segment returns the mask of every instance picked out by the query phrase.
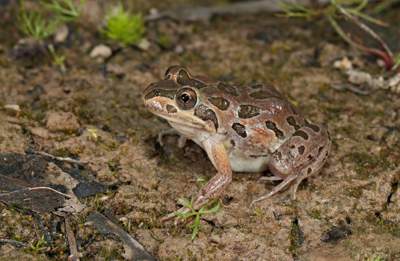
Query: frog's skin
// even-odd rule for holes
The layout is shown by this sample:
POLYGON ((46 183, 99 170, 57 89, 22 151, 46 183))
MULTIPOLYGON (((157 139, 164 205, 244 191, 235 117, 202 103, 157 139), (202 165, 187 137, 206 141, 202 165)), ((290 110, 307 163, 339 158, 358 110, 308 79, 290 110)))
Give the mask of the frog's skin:
POLYGON ((328 156, 331 143, 328 131, 325 127, 311 123, 303 118, 285 98, 271 85, 256 84, 247 86, 235 86, 220 82, 211 82, 202 77, 194 77, 182 66, 172 66, 166 71, 165 79, 151 84, 146 88, 143 95, 145 106, 153 113, 167 120, 173 128, 185 137, 192 140, 203 148, 218 172, 199 192, 194 202, 194 208, 198 209, 212 199, 219 197, 232 179, 232 171, 247 172, 259 172, 269 169, 273 176, 265 179, 270 180, 281 180, 280 184, 273 188, 271 192, 253 201, 253 203, 270 197, 291 185, 292 189, 292 196, 294 200, 298 186, 302 180, 320 171, 328 156))

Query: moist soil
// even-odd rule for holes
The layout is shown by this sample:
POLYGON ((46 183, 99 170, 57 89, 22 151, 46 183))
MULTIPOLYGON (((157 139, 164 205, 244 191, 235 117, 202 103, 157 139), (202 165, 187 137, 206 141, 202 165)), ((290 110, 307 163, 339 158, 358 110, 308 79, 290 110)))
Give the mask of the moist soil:
MULTIPOLYGON (((28 150, 42 151, 58 157, 69 157, 84 162, 97 182, 106 186, 106 190, 80 200, 87 208, 71 217, 71 225, 83 260, 123 260, 124 248, 118 238, 101 234, 85 220, 91 212, 97 211, 107 216, 143 245, 148 252, 159 260, 400 260, 400 169, 400 95, 384 90, 372 91, 365 95, 331 87, 348 84, 346 77, 332 64, 346 56, 360 69, 375 74, 384 73, 375 60, 349 47, 335 33, 324 19, 309 22, 281 17, 265 13, 214 17, 209 22, 186 22, 164 19, 148 22, 146 37, 150 44, 145 50, 135 47, 122 47, 106 39, 98 32, 99 18, 104 8, 95 1, 87 1, 95 6, 77 21, 68 25, 69 33, 65 41, 56 45, 56 51, 65 56, 65 72, 52 62, 51 56, 42 46, 52 39, 25 47, 17 44, 24 37, 15 26, 15 3, 0 5, 0 15, 4 22, 0 30, 0 153, 26 154, 28 150), (142 100, 142 92, 149 84, 162 78, 166 68, 178 64, 186 66, 194 73, 218 80, 239 83, 269 82, 273 84, 312 121, 327 125, 333 141, 330 157, 320 174, 310 177, 300 185, 295 202, 286 191, 251 207, 249 202, 271 190, 277 183, 258 181, 265 173, 236 173, 220 201, 221 207, 218 213, 203 216, 199 235, 192 241, 190 227, 184 224, 161 223, 161 217, 179 208, 177 199, 194 196, 205 180, 210 179, 216 172, 203 150, 190 141, 182 149, 177 146, 178 136, 165 135, 163 147, 157 141, 158 133, 169 128, 166 122, 145 110, 142 100), (107 44, 114 52, 108 59, 92 59, 89 52, 98 44, 107 44)), ((0 239, 9 239, 24 243, 19 245, 0 242, 0 260, 66 260, 69 254, 62 217, 52 214, 34 214, 0 203, 0 239)), ((145 12, 154 7, 165 10, 188 2, 131 1, 131 7, 145 12)), ((395 44, 400 38, 399 27, 381 33, 395 44)), ((394 10, 386 13, 384 19, 395 25, 400 18, 400 12, 394 10)))

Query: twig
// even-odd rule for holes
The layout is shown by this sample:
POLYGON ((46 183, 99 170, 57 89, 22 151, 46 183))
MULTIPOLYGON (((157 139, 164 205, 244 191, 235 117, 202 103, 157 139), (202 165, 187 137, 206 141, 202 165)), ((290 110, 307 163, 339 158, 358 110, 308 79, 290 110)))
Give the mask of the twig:
POLYGON ((389 47, 387 45, 379 35, 377 34, 369 27, 354 16, 352 15, 346 10, 340 6, 338 6, 339 11, 349 19, 357 25, 364 31, 374 38, 388 54, 392 57, 393 57, 393 54, 389 47))
POLYGON ((97 212, 93 212, 88 216, 87 221, 93 224, 101 234, 111 234, 118 237, 123 243, 124 248, 125 252, 123 255, 125 259, 130 260, 142 260, 155 261, 156 259, 148 253, 140 243, 129 234, 121 228, 121 227, 114 223, 105 216, 97 212))
POLYGON ((79 254, 75 236, 73 230, 72 230, 69 217, 65 217, 65 231, 69 247, 70 251, 70 255, 68 257, 68 261, 79 261, 80 254, 79 254))
POLYGON ((388 70, 392 69, 394 65, 394 56, 392 52, 388 46, 379 35, 375 33, 372 29, 358 19, 353 15, 339 5, 338 5, 333 2, 335 6, 344 16, 377 41, 383 50, 372 48, 367 47, 361 44, 356 42, 346 35, 343 31, 338 25, 336 21, 329 15, 328 18, 332 25, 342 37, 346 41, 357 48, 382 58, 383 59, 388 70))
POLYGON ((18 241, 10 239, 0 239, 0 244, 11 244, 17 247, 25 247, 27 244, 23 242, 18 241))
MULTIPOLYGON (((145 19, 147 21, 151 21, 160 19, 165 18, 170 18, 178 20, 195 21, 209 21, 212 17, 216 15, 237 14, 246 14, 264 12, 281 12, 281 5, 282 0, 261 0, 259 1, 254 1, 240 2, 227 5, 204 7, 199 6, 183 8, 175 10, 169 10, 165 12, 157 13, 148 15, 145 19)), ((331 0, 297 0, 296 3, 307 5, 309 5, 313 2, 317 2, 319 4, 327 4, 331 0)), ((292 0, 287 0, 284 2, 295 2, 292 0)))
POLYGON ((55 160, 62 161, 75 164, 83 165, 87 163, 88 162, 84 162, 70 158, 71 157, 61 157, 55 156, 45 152, 39 151, 32 151, 32 153, 40 155, 51 158, 51 159, 55 160))

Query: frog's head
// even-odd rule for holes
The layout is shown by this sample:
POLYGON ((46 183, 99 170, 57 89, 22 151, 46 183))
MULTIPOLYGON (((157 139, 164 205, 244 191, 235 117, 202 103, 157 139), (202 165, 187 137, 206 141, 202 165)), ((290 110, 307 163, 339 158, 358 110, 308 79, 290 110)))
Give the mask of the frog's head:
POLYGON ((193 77, 184 67, 178 66, 171 66, 166 72, 163 80, 150 84, 143 92, 144 105, 153 113, 167 120, 172 126, 180 131, 193 134, 197 131, 216 132, 218 125, 218 121, 215 112, 211 109, 204 105, 201 89, 207 86, 205 82, 193 77))

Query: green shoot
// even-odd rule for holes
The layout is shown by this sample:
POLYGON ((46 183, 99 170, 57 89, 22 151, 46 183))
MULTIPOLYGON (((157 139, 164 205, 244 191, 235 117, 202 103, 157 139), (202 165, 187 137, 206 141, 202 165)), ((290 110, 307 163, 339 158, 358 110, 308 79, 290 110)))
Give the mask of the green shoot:
MULTIPOLYGON (((57 17, 61 20, 67 22, 73 21, 77 19, 80 15, 80 12, 79 7, 74 4, 72 0, 51 0, 51 2, 43 4, 57 17)), ((84 2, 81 0, 80 2, 81 6, 84 2)))
POLYGON ((26 10, 22 9, 19 16, 19 28, 25 35, 33 38, 39 40, 44 39, 48 37, 54 33, 58 25, 58 21, 47 21, 40 13, 34 12, 27 12, 26 10))
POLYGON ((200 210, 195 210, 193 206, 193 200, 189 200, 185 198, 181 198, 180 200, 179 198, 179 203, 184 206, 187 210, 179 212, 176 213, 177 216, 185 220, 191 217, 194 217, 194 220, 192 224, 189 224, 189 228, 192 230, 192 234, 191 238, 192 242, 195 239, 199 232, 201 227, 201 217, 204 215, 209 214, 213 214, 218 212, 220 208, 220 206, 219 202, 214 203, 212 207, 208 208, 205 206, 199 209, 200 210))
POLYGON ((145 32, 145 27, 143 17, 139 14, 133 15, 124 9, 122 5, 120 5, 107 15, 106 20, 106 26, 103 32, 106 37, 110 39, 120 43, 124 46, 126 46, 138 43, 142 38, 145 32))
POLYGON ((63 55, 57 54, 53 45, 51 43, 48 47, 48 49, 52 58, 52 60, 53 64, 59 67, 62 72, 65 72, 66 70, 65 61, 66 57, 63 55))
POLYGON ((362 22, 364 21, 381 26, 389 26, 381 20, 372 17, 363 12, 368 4, 368 0, 330 0, 330 4, 315 10, 311 8, 308 8, 301 4, 285 3, 281 3, 281 8, 285 17, 298 17, 307 19, 319 17, 323 17, 328 20, 330 24, 339 36, 345 41, 352 46, 369 54, 375 55, 376 56, 383 60, 387 69, 393 69, 393 64, 397 64, 390 49, 377 33, 376 33, 366 24, 362 22), (379 49, 366 46, 361 42, 354 40, 352 36, 346 33, 337 20, 341 17, 345 18, 356 25, 360 29, 379 44, 381 48, 379 49))
POLYGON ((40 239, 30 245, 29 248, 30 251, 36 253, 40 252, 46 248, 47 243, 44 237, 44 235, 42 235, 40 239))
POLYGON ((284 2, 279 2, 279 5, 284 14, 284 16, 289 17, 294 17, 301 18, 310 19, 317 15, 318 13, 312 9, 308 8, 303 5, 298 3, 284 2))
POLYGON ((398 53, 395 57, 395 62, 393 68, 394 70, 398 68, 400 68, 400 53, 398 53))

